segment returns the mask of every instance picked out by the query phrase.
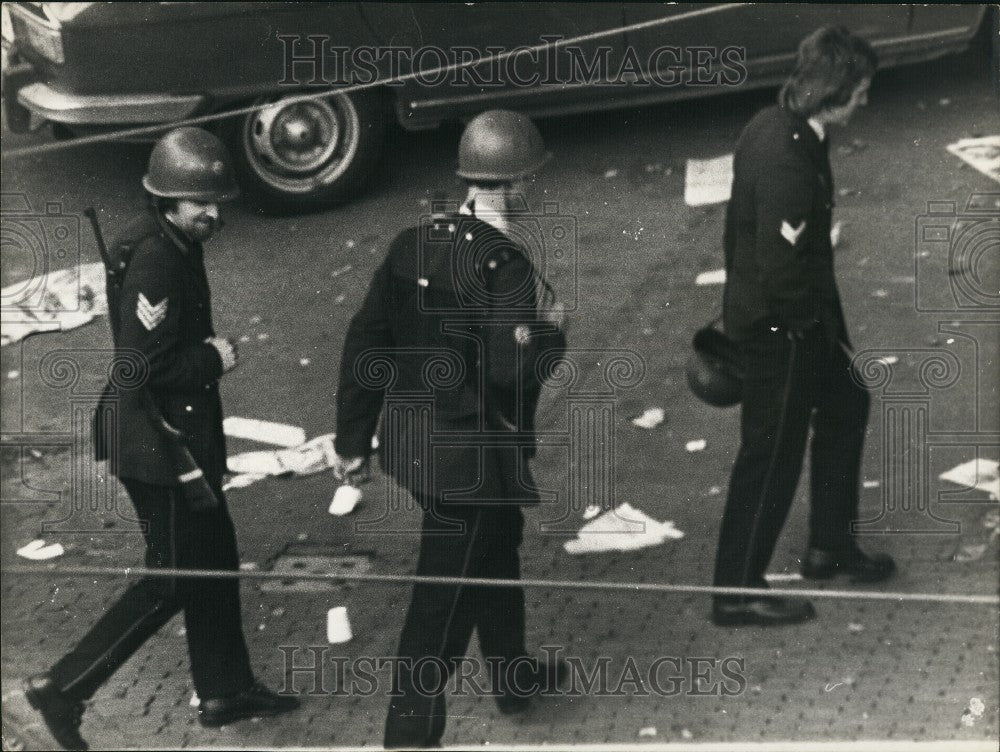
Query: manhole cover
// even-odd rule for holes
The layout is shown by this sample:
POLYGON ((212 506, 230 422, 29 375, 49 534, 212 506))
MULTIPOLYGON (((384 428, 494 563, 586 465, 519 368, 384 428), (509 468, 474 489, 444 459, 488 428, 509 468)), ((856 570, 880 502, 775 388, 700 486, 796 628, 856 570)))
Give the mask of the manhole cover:
POLYGON ((335 580, 306 580, 296 579, 293 575, 312 574, 336 576, 370 572, 372 568, 372 557, 370 553, 336 554, 305 547, 295 546, 287 549, 274 559, 271 571, 291 575, 286 579, 270 579, 261 581, 261 590, 267 592, 325 592, 343 587, 344 582, 335 580))

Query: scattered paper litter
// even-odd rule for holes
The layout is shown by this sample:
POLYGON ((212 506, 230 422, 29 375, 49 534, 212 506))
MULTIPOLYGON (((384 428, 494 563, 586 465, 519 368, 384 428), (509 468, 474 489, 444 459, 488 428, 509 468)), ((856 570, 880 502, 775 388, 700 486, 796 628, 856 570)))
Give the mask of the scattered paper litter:
POLYGON ((706 440, 702 439, 695 440, 689 441, 685 444, 687 452, 698 452, 703 450, 706 448, 707 444, 706 440))
POLYGON ((36 539, 16 551, 17 555, 30 560, 46 560, 58 557, 65 553, 63 546, 59 543, 46 545, 44 540, 40 539, 36 539))
POLYGON ((229 437, 248 439, 268 444, 290 448, 299 446, 306 441, 305 431, 300 427, 273 422, 241 417, 231 416, 225 418, 223 422, 224 433, 229 437))
POLYGON ((965 138, 947 146, 947 151, 962 160, 993 180, 1000 182, 1000 134, 978 138, 965 138))
POLYGON ((329 432, 292 448, 276 450, 247 452, 228 457, 227 464, 230 472, 241 474, 248 473, 273 476, 289 474, 302 475, 310 475, 332 467, 335 453, 333 444, 334 434, 329 432))
POLYGON ((360 489, 350 485, 346 484, 338 487, 329 506, 328 511, 331 515, 338 516, 343 516, 348 514, 354 510, 360 502, 362 498, 362 493, 360 489))
POLYGON ((856 634, 863 632, 865 628, 863 624, 857 623, 848 623, 848 632, 856 634))
POLYGON ((20 375, 20 371, 16 370, 12 370, 7 373, 7 378, 10 380, 14 380, 18 379, 20 375))
POLYGON ((226 491, 237 488, 245 488, 269 476, 265 474, 257 473, 246 473, 233 476, 223 484, 222 490, 226 491))
POLYGON ((665 411, 661 408, 658 407, 646 409, 640 416, 632 419, 633 425, 646 429, 652 429, 661 424, 665 419, 665 411))
POLYGON ((880 481, 876 480, 864 480, 863 483, 863 488, 869 489, 876 488, 880 487, 880 481))
POLYGON ((639 737, 653 737, 657 736, 657 731, 656 727, 648 726, 640 729, 638 733, 639 737))
POLYGON ((605 171, 604 176, 605 179, 612 179, 618 176, 618 170, 613 168, 612 168, 605 171))
POLYGON ((963 486, 977 489, 986 492, 995 500, 1000 497, 1000 472, 998 468, 1000 463, 996 460, 977 458, 961 464, 943 473, 939 477, 944 480, 963 486))
POLYGON ((601 513, 601 509, 600 505, 594 504, 589 504, 585 509, 583 513, 583 520, 590 520, 596 517, 601 513))
POLYGON ((685 190, 685 203, 690 206, 698 206, 726 202, 730 197, 733 174, 733 154, 729 154, 706 160, 688 159, 686 165, 685 190))
POLYGON ((348 642, 353 638, 351 627, 348 616, 346 607, 340 606, 329 609, 327 616, 327 639, 330 644, 340 644, 348 642))
POLYGON ((189 707, 194 708, 198 708, 200 705, 200 699, 198 696, 196 691, 193 691, 191 697, 189 701, 189 707))
POLYGON ((724 268, 700 273, 696 276, 695 284, 701 286, 724 284, 726 281, 726 271, 724 268))
POLYGON ((634 550, 661 544, 669 539, 681 539, 685 534, 674 526, 672 521, 659 522, 625 502, 616 508, 608 511, 585 524, 578 532, 578 537, 563 544, 565 551, 570 554, 580 554, 607 551, 623 551, 634 550))
POLYGON ((299 361, 299 365, 305 367, 310 365, 312 361, 308 358, 301 358, 299 361))
POLYGON ((100 261, 39 275, 7 286, 0 291, 3 306, 0 315, 0 345, 4 346, 16 342, 35 332, 57 332, 77 328, 107 313, 106 282, 104 267, 100 261))

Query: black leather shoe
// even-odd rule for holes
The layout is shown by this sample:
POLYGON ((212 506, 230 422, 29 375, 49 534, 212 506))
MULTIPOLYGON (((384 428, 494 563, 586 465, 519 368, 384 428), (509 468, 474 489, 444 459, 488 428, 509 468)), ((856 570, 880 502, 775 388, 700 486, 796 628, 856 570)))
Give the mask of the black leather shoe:
POLYGON ((247 718, 277 715, 297 709, 300 704, 297 698, 279 695, 258 682, 249 689, 231 697, 207 698, 202 700, 199 707, 199 719, 202 726, 214 728, 247 718))
POLYGON ((79 733, 84 707, 82 703, 66 696, 54 683, 47 672, 27 678, 23 684, 24 695, 31 706, 40 713, 49 731, 62 748, 69 750, 88 750, 88 745, 79 733))
POLYGON ((829 579, 838 574, 848 574, 854 583, 873 583, 888 579, 895 571, 895 563, 891 557, 881 553, 869 556, 855 546, 841 551, 832 552, 810 547, 803 563, 802 572, 804 577, 815 580, 829 579))
POLYGON ((525 712, 531 707, 533 697, 542 691, 556 689, 562 686, 569 676, 569 664, 561 658, 552 663, 539 659, 534 665, 522 662, 517 665, 516 669, 518 673, 517 679, 512 687, 505 679, 501 681, 502 692, 495 699, 501 714, 510 715, 525 712))
POLYGON ((807 600, 796 598, 766 597, 768 598, 749 598, 742 601, 718 599, 713 603, 712 622, 718 626, 760 625, 764 626, 797 623, 809 620, 815 617, 816 613, 811 603, 807 600))

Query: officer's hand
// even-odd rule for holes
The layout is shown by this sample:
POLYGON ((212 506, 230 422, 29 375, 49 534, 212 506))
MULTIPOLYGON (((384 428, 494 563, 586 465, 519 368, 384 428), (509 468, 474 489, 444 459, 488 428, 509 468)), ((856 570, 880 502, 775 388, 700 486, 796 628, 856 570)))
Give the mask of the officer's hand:
POLYGON ((219 354, 223 365, 223 372, 227 372, 236 367, 238 359, 238 354, 236 344, 227 338, 211 337, 205 341, 214 347, 219 354))
POLYGON ((359 470, 363 465, 365 457, 354 457, 346 458, 334 453, 332 468, 334 476, 338 481, 343 481, 351 474, 359 470))

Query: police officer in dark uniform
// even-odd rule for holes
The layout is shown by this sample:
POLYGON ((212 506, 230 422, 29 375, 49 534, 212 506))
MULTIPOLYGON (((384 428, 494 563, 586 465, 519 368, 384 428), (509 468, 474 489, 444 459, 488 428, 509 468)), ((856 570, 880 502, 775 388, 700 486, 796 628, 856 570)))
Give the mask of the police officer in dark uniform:
MULTIPOLYGON (((462 135, 458 173, 469 185, 468 199, 459 211, 440 214, 423 227, 409 228, 396 237, 346 335, 337 396, 336 475, 340 478, 362 466, 382 412, 380 451, 382 466, 425 510, 417 575, 517 579, 520 575, 518 550, 524 522, 520 506, 539 501, 527 463, 534 454, 534 413, 541 386, 536 366, 543 353, 563 353, 562 313, 519 238, 517 212, 525 207, 522 185, 548 158, 539 133, 530 119, 509 111, 489 111, 471 121, 462 135), (387 382, 372 378, 378 369, 392 373, 387 382), (427 412, 420 409, 425 397, 434 401, 427 412)), ((525 601, 521 588, 416 584, 399 645, 392 686, 403 693, 391 699, 385 730, 385 746, 412 748, 439 745, 445 726, 444 686, 456 660, 464 655, 474 627, 492 673, 499 709, 508 714, 526 709, 534 692, 559 684, 566 667, 527 658, 525 643, 525 601), (420 659, 431 660, 417 677, 420 659)))
MULTIPOLYGON (((109 252, 112 270, 124 275, 119 289, 109 285, 109 315, 117 353, 139 357, 149 375, 141 389, 126 389, 109 382, 94 418, 98 460, 109 460, 109 470, 121 480, 144 527, 148 567, 193 568, 238 570, 239 561, 234 530, 221 489, 227 461, 218 380, 238 363, 235 345, 214 333, 202 245, 219 227, 219 204, 239 195, 225 147, 212 133, 186 126, 169 132, 154 147, 143 184, 149 195, 150 209, 130 224, 109 252), (162 434, 155 426, 158 417, 184 433, 184 442, 218 502, 213 509, 193 509, 178 485, 178 474, 162 434)), ((242 631, 238 580, 144 578, 129 588, 99 619, 86 636, 47 672, 27 679, 24 691, 60 744, 70 749, 87 749, 78 731, 84 702, 151 636, 180 610, 184 612, 188 650, 202 725, 214 727, 246 717, 289 711, 299 704, 294 698, 280 697, 255 681, 242 631)))
MULTIPOLYGON (((830 125, 844 125, 858 107, 865 104, 877 57, 867 42, 842 28, 821 28, 800 44, 796 69, 781 91, 778 104, 759 112, 743 131, 735 152, 733 188, 725 225, 726 282, 723 319, 726 333, 737 342, 745 371, 742 399, 741 446, 732 473, 720 536, 714 578, 715 585, 766 588, 764 575, 797 486, 811 420, 812 424, 810 540, 802 571, 807 578, 824 579, 843 572, 868 583, 889 577, 895 566, 887 555, 868 556, 860 549, 851 531, 858 518, 860 464, 870 398, 851 376, 850 345, 834 275, 831 230, 833 191, 826 132, 830 125)), ((814 617, 812 604, 802 599, 716 597, 712 620, 721 625, 790 623, 814 617)))

